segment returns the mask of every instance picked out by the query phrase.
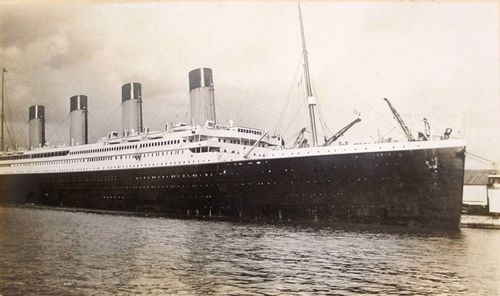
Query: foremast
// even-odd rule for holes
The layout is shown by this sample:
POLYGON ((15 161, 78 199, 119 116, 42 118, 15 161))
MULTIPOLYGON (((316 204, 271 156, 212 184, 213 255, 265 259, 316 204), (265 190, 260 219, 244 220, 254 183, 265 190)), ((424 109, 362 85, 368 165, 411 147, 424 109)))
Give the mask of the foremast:
POLYGON ((314 147, 318 146, 317 134, 315 114, 315 110, 316 100, 313 95, 311 83, 309 67, 308 60, 308 56, 306 46, 305 36, 301 10, 300 2, 298 2, 298 8, 300 24, 301 36, 303 53, 304 67, 304 75, 306 86, 307 97, 309 114, 310 124, 311 126, 312 144, 314 147))

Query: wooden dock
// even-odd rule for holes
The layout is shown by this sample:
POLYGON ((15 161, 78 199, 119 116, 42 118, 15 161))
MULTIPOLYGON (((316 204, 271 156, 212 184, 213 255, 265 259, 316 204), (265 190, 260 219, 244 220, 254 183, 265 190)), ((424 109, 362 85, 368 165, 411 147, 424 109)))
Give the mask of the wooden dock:
POLYGON ((461 218, 461 227, 468 228, 474 228, 495 229, 500 229, 500 216, 496 215, 462 215, 461 218))

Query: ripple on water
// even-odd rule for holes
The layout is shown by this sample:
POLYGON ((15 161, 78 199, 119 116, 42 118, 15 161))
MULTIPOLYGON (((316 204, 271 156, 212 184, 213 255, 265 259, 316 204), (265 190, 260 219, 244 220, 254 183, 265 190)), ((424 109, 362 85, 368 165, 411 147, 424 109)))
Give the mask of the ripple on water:
POLYGON ((500 231, 464 229, 459 234, 437 233, 408 233, 401 230, 387 232, 383 229, 369 230, 299 227, 278 225, 240 224, 235 223, 113 216, 55 211, 0 207, 0 294, 22 294, 66 295, 71 294, 167 294, 190 295, 225 294, 260 294, 271 295, 294 294, 437 294, 500 294, 500 260, 500 231))

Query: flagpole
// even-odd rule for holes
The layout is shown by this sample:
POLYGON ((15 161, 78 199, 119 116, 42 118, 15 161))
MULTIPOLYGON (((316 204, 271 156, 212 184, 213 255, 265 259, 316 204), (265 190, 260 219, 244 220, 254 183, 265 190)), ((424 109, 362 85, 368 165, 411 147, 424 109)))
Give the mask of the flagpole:
POLYGON ((5 73, 7 73, 6 69, 4 68, 2 68, 2 91, 1 114, 1 149, 0 151, 4 151, 5 146, 4 143, 4 116, 5 118, 4 109, 4 103, 5 89, 4 84, 5 86, 5 73))

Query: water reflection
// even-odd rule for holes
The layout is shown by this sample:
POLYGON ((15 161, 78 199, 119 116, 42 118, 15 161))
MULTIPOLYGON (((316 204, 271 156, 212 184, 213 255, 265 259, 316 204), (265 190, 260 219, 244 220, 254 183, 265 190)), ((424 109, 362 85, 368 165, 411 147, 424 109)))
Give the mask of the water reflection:
POLYGON ((500 294, 500 284, 496 281, 500 274, 500 231, 465 229, 456 233, 434 232, 430 233, 406 232, 401 229, 374 229, 346 227, 336 228, 246 224, 114 216, 12 208, 0 208, 0 294, 99 294, 126 293, 199 295, 218 294, 263 294, 267 295, 298 294, 346 294, 359 293, 430 294, 440 293, 449 294, 500 294))

